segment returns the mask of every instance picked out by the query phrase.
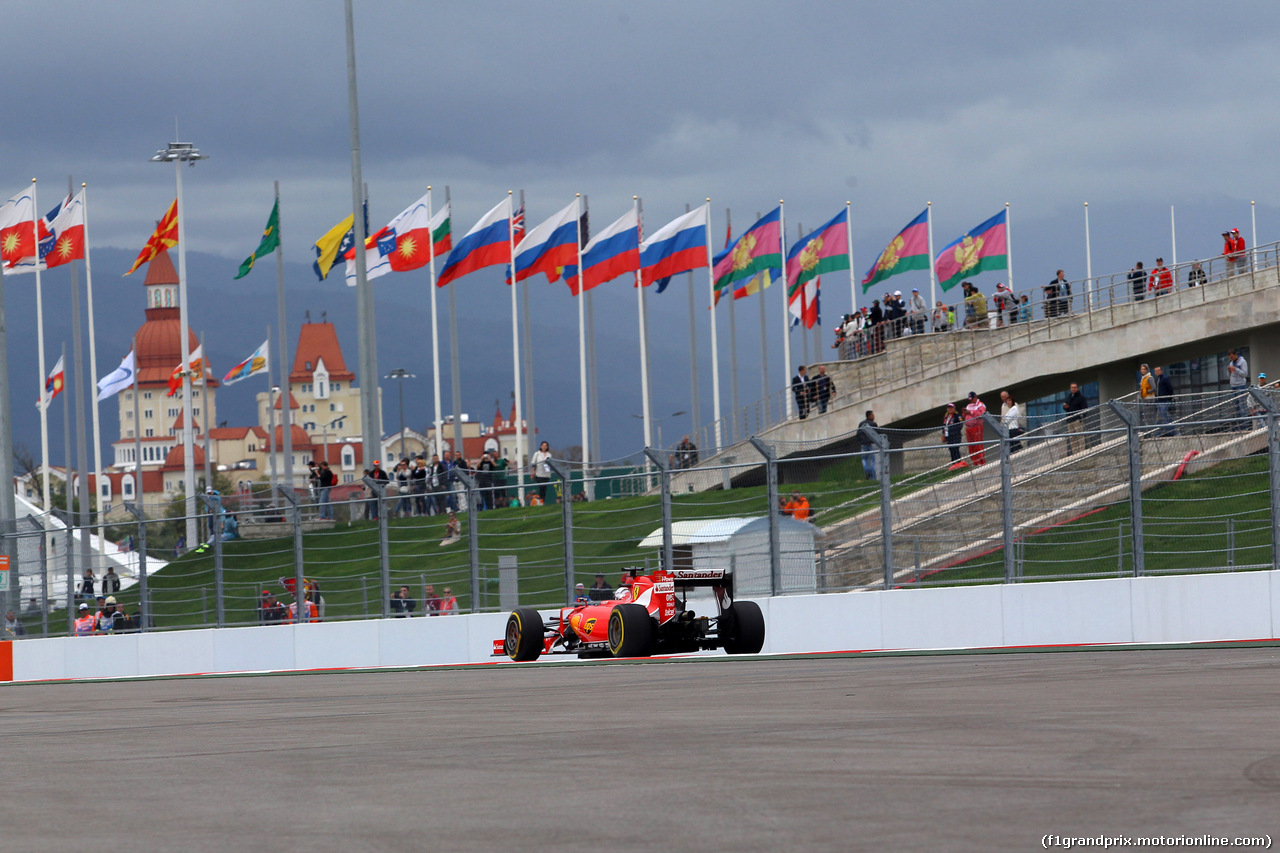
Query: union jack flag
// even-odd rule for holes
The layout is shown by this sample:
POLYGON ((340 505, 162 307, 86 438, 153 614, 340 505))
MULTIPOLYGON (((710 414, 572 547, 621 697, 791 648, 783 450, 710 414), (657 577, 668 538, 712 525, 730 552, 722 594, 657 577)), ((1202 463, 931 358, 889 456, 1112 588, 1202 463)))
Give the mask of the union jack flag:
POLYGON ((523 205, 514 211, 511 222, 513 241, 513 245, 518 245, 522 240, 525 235, 525 211, 523 205))

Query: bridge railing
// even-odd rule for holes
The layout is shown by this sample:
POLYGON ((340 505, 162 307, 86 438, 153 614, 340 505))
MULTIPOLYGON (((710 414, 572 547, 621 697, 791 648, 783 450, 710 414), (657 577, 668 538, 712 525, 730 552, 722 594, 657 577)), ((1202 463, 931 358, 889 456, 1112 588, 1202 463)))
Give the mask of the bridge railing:
MULTIPOLYGON (((1067 281, 1065 288, 1053 283, 1009 292, 1007 310, 998 310, 994 293, 984 294, 985 317, 966 322, 964 298, 955 290, 943 298, 955 312, 956 323, 937 332, 932 313, 914 326, 924 331, 915 333, 910 316, 851 336, 838 346, 836 364, 858 361, 865 364, 856 393, 863 400, 909 381, 930 378, 950 372, 963 365, 1070 334, 1109 328, 1140 316, 1160 314, 1227 297, 1261 285, 1255 277, 1264 273, 1275 277, 1280 264, 1280 241, 1249 249, 1240 260, 1219 255, 1158 268, 1155 275, 1147 268, 1067 281), (943 344, 926 350, 925 343, 941 339, 943 344)), ((853 388, 843 388, 838 380, 834 393, 823 402, 814 387, 804 402, 790 385, 701 427, 691 437, 705 460, 713 457, 717 448, 729 447, 786 422, 823 414, 827 408, 847 406, 853 388)), ((816 366, 810 366, 811 380, 816 366)))

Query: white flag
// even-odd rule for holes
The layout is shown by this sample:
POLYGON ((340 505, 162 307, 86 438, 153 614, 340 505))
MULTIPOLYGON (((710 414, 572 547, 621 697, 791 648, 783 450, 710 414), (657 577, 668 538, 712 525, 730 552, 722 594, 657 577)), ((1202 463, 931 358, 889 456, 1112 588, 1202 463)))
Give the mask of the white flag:
POLYGON ((100 379, 98 383, 99 392, 97 398, 98 402, 104 400, 133 385, 135 380, 135 371, 134 352, 131 350, 122 361, 119 367, 110 374, 100 379))

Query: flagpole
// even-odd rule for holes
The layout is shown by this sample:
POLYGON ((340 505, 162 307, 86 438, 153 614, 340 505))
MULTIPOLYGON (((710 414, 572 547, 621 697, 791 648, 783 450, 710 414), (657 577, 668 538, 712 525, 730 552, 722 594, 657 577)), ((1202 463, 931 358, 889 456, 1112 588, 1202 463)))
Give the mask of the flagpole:
MULTIPOLYGON (((1252 252, 1252 256, 1256 258, 1257 244, 1256 213, 1256 201, 1251 201, 1252 240, 1251 246, 1252 252)), ((1257 264, 1251 263, 1251 268, 1257 264)))
POLYGON ((786 390, 786 383, 789 383, 792 372, 792 363, 790 341, 790 316, 788 298, 789 283, 786 268, 786 252, 784 204, 780 199, 779 208, 780 217, 779 222, 780 246, 782 262, 782 270, 783 296, 782 301, 784 325, 783 351, 784 355, 784 408, 786 419, 790 419, 792 415, 792 397, 786 390))
MULTIPOLYGON (((537 431, 534 401, 532 327, 529 291, 530 283, 527 278, 519 284, 522 307, 523 334, 522 339, 525 418, 531 435, 536 435, 537 431)), ((525 218, 526 227, 524 233, 527 233, 528 214, 525 205, 524 189, 520 193, 520 208, 525 218)), ((511 267, 512 287, 516 286, 514 260, 511 267)), ((513 221, 511 237, 513 248, 515 244, 513 221)))
MULTIPOLYGON (((4 484, 4 488, 0 488, 0 554, 8 555, 11 567, 17 566, 18 556, 17 538, 11 535, 16 533, 16 502, 14 490, 10 485, 13 481, 12 405, 7 344, 7 327, 4 304, 5 276, 0 271, 0 484, 4 484)), ((13 606, 20 596, 19 571, 10 571, 8 588, 0 590, 6 595, 6 606, 13 606)))
MULTIPOLYGON (((275 203, 277 212, 276 222, 277 240, 275 253, 277 264, 277 297, 279 340, 278 342, 281 386, 285 393, 281 407, 281 417, 284 479, 290 491, 294 488, 291 427, 292 423, 291 400, 291 390, 285 370, 290 370, 288 355, 283 257, 282 250, 281 224, 282 217, 279 213, 279 180, 274 182, 275 203)), ((207 400, 206 402, 206 421, 208 417, 207 400)), ((206 432, 210 425, 206 422, 206 432)))
MULTIPOLYGON (((857 294, 852 235, 851 228, 851 201, 846 200, 846 239, 848 252, 850 284, 851 288, 851 313, 857 313, 857 294)), ((933 291, 931 287, 931 300, 933 300, 933 291)), ((932 258, 930 258, 930 265, 932 268, 932 258)), ((934 310, 930 305, 930 311, 934 310)))
POLYGON ((706 224, 707 261, 709 281, 709 306, 711 333, 712 380, 715 453, 721 452, 722 444, 722 426, 721 417, 716 318, 715 279, 709 205, 711 200, 708 196, 706 200, 708 207, 708 213, 706 224))
POLYGON ((1084 204, 1085 231, 1086 275, 1086 291, 1088 295, 1088 299, 1089 309, 1092 310, 1094 306, 1094 283, 1092 274, 1089 211, 1087 200, 1084 204))
POLYGON ((1171 222, 1171 238, 1172 264, 1176 269, 1177 263, 1176 234, 1176 229, 1175 210, 1172 204, 1170 208, 1171 222))
MULTIPOLYGON (((451 402, 453 413, 453 450, 460 451, 463 445, 461 422, 461 396, 460 363, 456 306, 456 287, 452 282, 449 286, 449 320, 451 371, 451 402)), ((445 185, 446 204, 451 206, 451 191, 449 185, 445 185)), ((452 212, 450 207, 450 217, 452 212)))
MULTIPOLYGON (((200 347, 202 355, 201 364, 201 370, 202 386, 206 391, 205 416, 205 424, 203 432, 203 448, 205 457, 204 466, 205 489, 214 489, 209 438, 209 417, 207 383, 203 381, 204 369, 203 362, 205 358, 203 354, 206 341, 205 333, 202 329, 200 336, 200 347)), ((212 521, 209 528, 212 530, 212 521)))
POLYGON ((430 303, 432 330, 433 380, 434 404, 434 419, 435 455, 442 455, 442 427, 440 358, 438 334, 438 313, 436 275, 434 249, 434 233, 430 233, 430 224, 433 217, 432 200, 432 189, 429 184, 427 195, 428 216, 429 276, 430 303))
MULTIPOLYGON (((41 281, 39 258, 39 246, 38 207, 36 187, 37 181, 32 178, 32 227, 36 242, 36 261, 35 268, 37 323, 37 334, 41 439, 42 465, 42 494, 43 509, 47 513, 51 510, 49 481, 49 450, 47 412, 47 402, 45 398, 45 384, 47 380, 44 339, 42 286, 41 281)), ((46 543, 50 540, 46 535, 46 543)))
MULTIPOLYGON (((73 514, 74 498, 73 494, 75 471, 72 465, 72 448, 71 437, 72 429, 71 404, 66 392, 64 376, 64 472, 65 524, 68 533, 64 547, 64 559, 69 591, 74 585, 75 562, 74 529, 76 520, 73 514)), ((60 361, 65 369, 66 342, 62 343, 60 361)), ((68 607, 69 618, 73 612, 72 608, 68 607)), ((37 233, 37 261, 38 259, 38 231, 37 233)))
MULTIPOLYGON (((701 421, 701 412, 699 395, 696 323, 695 287, 693 271, 687 272, 689 315, 691 380, 691 433, 696 435, 701 421)), ((690 212, 690 205, 686 202, 686 213, 690 212)))
MULTIPOLYGON (((735 443, 738 439, 737 420, 739 409, 737 347, 736 342, 736 318, 735 305, 736 299, 733 286, 731 284, 728 300, 729 337, 730 383, 730 415, 732 425, 730 431, 730 441, 735 443)), ((730 209, 726 207, 726 215, 727 231, 731 232, 731 214, 730 209)))
MULTIPOLYGON (((761 367, 763 418, 762 425, 770 423, 770 400, 768 374, 766 298, 770 277, 767 269, 760 272, 757 276, 758 285, 761 344, 761 367)), ((761 218, 760 212, 756 210, 756 221, 761 218)), ((783 289, 785 294, 785 283, 783 289)))
MULTIPOLYGON (((519 318, 517 292, 515 278, 513 216, 513 192, 508 190, 508 227, 509 261, 511 273, 512 342, 515 407, 515 421, 517 448, 518 494, 521 506, 525 506, 525 436, 521 387, 519 318)), ((462 448, 459 440, 459 447, 455 448, 455 455, 462 448)))
MULTIPOLYGON (((594 332, 594 294, 593 290, 586 290, 586 313, 588 376, 590 409, 589 418, 589 428, 591 436, 592 458, 600 462, 603 458, 600 430, 599 401, 596 348, 596 338, 594 332)), ((583 212, 588 215, 589 226, 589 196, 583 195, 583 212)), ((581 267, 579 267, 579 276, 583 274, 581 267)))
POLYGON ((926 209, 927 231, 929 262, 930 292, 930 317, 936 308, 937 301, 937 278, 935 262, 932 217, 932 202, 928 200, 926 209))
POLYGON ((1014 291, 1013 276, 1012 247, 1010 213, 1010 204, 1006 201, 1006 248, 1008 288, 1012 292, 1014 291))
POLYGON ((197 537, 195 479, 193 454, 192 403, 192 380, 190 368, 190 357, 187 294, 185 223, 182 175, 183 159, 174 159, 177 196, 177 213, 179 264, 179 294, 180 324, 179 333, 182 357, 183 428, 182 437, 184 455, 185 527, 187 547, 193 549, 197 537))
MULTIPOLYGON (((81 473, 80 487, 76 490, 80 501, 80 510, 76 513, 77 525, 81 528, 80 547, 81 564, 89 566, 91 550, 91 513, 89 472, 89 459, 87 445, 87 428, 84 407, 84 387, 83 374, 84 356, 78 273, 76 265, 72 261, 70 286, 72 312, 74 369, 72 379, 72 388, 75 418, 76 467, 81 473)), ((68 175, 68 200, 74 197, 72 176, 68 175)), ((69 501, 68 510, 73 505, 69 501)))
MULTIPOLYGON (((139 509, 145 512, 142 467, 142 445, 141 441, 142 433, 140 417, 140 362, 136 331, 132 339, 132 347, 134 366, 132 399, 133 405, 134 447, 135 460, 134 471, 135 480, 133 492, 134 502, 139 509)), ((144 599, 141 605, 144 613, 147 606, 144 599)), ((140 581, 142 590, 145 591, 145 581, 140 581)), ((141 571, 139 567, 139 576, 141 571)))
MULTIPOLYGON (((89 342, 90 386, 92 422, 94 449, 94 467, 95 477, 100 478, 103 472, 101 442, 100 409, 97 394, 98 373, 96 363, 95 317, 94 313, 87 206, 87 183, 82 182, 83 207, 84 261, 85 268, 89 342)), ((99 502, 98 531, 100 552, 106 554, 105 524, 104 520, 105 514, 101 512, 101 487, 99 483, 95 499, 99 502)), ((136 375, 137 366, 135 358, 134 370, 136 375)))
MULTIPOLYGON (((647 329, 643 282, 640 270, 638 268, 634 274, 635 286, 637 291, 641 377, 642 408, 644 448, 652 447, 652 419, 649 388, 649 367, 647 345, 647 329)), ((642 230, 640 221, 641 204, 638 196, 633 195, 633 206, 637 221, 637 246, 642 242, 642 230)), ((649 464, 646 460, 646 470, 649 464)))
POLYGON ((582 286, 584 282, 582 262, 582 241, 581 224, 582 208, 581 193, 576 196, 576 215, 575 219, 577 268, 579 285, 577 297, 578 321, 580 408, 580 421, 582 436, 582 460, 584 467, 584 475, 591 461, 589 435, 587 366, 585 322, 585 292, 582 286))
MULTIPOLYGON (((278 498, 277 490, 279 485, 278 468, 278 462, 276 454, 275 429, 275 413, 276 385, 273 379, 278 373, 284 369, 282 365, 277 366, 273 372, 271 364, 275 360, 268 357, 268 447, 272 506, 275 506, 278 498)), ((270 352, 271 328, 268 323, 267 329, 268 355, 270 352)))

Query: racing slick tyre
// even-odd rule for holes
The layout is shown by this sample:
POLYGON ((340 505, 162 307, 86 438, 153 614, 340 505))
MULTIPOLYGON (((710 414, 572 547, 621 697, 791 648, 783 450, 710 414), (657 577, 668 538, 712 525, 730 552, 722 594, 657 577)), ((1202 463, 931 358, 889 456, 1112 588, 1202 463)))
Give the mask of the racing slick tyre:
POLYGON ((529 607, 518 607, 513 611, 508 619, 504 642, 504 651, 514 661, 523 662, 537 660, 543 651, 544 631, 542 617, 536 609, 529 607))
POLYGON ((646 608, 637 604, 620 604, 613 608, 609 616, 608 629, 608 646, 611 654, 615 657, 641 657, 650 655, 653 645, 653 622, 646 608))
POLYGON ((755 654, 760 652, 763 646, 765 637, 765 623, 761 610, 755 602, 747 601, 741 601, 732 603, 721 619, 723 631, 723 647, 728 654, 755 654))

